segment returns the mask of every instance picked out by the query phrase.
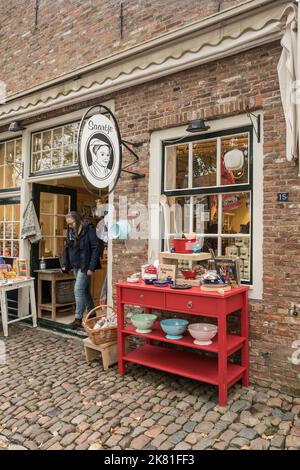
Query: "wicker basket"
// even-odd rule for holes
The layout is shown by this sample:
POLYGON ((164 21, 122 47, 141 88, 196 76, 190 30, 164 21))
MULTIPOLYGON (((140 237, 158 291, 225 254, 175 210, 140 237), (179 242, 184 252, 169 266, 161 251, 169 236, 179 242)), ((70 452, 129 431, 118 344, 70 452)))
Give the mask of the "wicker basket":
POLYGON ((112 306, 104 305, 99 305, 90 311, 87 315, 83 322, 83 326, 88 335, 90 340, 96 345, 99 345, 105 343, 112 342, 117 340, 117 326, 106 327, 104 328, 99 328, 95 330, 93 329, 98 320, 106 316, 106 313, 100 313, 104 310, 109 309, 113 310, 112 306), (89 316, 96 311, 96 316, 92 318, 89 316))

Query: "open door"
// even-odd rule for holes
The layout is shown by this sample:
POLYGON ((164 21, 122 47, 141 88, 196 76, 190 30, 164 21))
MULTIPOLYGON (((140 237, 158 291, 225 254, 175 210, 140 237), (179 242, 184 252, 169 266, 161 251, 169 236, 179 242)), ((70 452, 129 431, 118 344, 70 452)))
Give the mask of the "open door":
POLYGON ((31 254, 31 271, 39 269, 39 260, 44 257, 47 268, 56 268, 60 267, 60 260, 66 235, 66 230, 65 215, 71 210, 76 210, 77 202, 77 191, 69 188, 37 184, 33 184, 33 191, 32 195, 35 208, 41 227, 43 238, 38 244, 32 245, 31 254))

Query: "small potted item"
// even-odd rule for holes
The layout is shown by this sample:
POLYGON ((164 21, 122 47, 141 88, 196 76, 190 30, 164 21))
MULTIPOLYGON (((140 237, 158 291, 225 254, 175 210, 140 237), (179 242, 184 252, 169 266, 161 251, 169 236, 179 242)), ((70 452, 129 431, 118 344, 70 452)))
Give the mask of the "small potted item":
POLYGON ((173 241, 173 246, 175 253, 193 253, 193 249, 194 245, 196 242, 196 234, 194 233, 190 233, 186 235, 183 236, 185 237, 180 239, 174 238, 173 241))
POLYGON ((157 278, 157 268, 153 265, 144 265, 141 267, 142 271, 142 279, 145 280, 156 280, 157 278))
POLYGON ((182 269, 181 272, 183 275, 185 279, 195 279, 197 275, 197 272, 193 271, 195 270, 189 269, 182 269))

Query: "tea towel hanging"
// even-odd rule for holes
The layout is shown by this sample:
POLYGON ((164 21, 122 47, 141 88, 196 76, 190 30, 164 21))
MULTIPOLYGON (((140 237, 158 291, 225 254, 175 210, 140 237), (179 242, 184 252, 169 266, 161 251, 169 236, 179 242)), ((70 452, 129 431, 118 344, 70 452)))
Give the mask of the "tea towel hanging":
POLYGON ((32 199, 31 199, 28 204, 24 212, 23 217, 23 224, 21 232, 21 238, 29 240, 31 244, 37 243, 38 241, 42 239, 42 235, 40 227, 34 206, 32 199))

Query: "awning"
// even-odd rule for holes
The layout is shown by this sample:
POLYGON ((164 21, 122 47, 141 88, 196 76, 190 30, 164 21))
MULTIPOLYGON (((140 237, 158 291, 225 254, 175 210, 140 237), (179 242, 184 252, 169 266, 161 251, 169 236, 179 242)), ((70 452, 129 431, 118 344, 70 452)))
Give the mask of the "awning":
POLYGON ((288 0, 248 0, 239 5, 160 36, 107 57, 89 65, 28 90, 7 97, 7 102, 0 106, 0 127, 14 120, 23 120, 39 114, 80 102, 100 97, 112 93, 197 66, 218 60, 281 39, 284 21, 283 16, 284 12, 297 11, 293 3, 288 0))
POLYGON ((297 29, 297 16, 299 13, 296 6, 293 8, 289 7, 285 12, 283 18, 286 14, 286 20, 285 31, 281 41, 282 53, 278 65, 278 72, 281 97, 286 123, 286 157, 289 162, 298 158, 299 154, 300 114, 296 98, 296 91, 297 80, 300 80, 300 60, 297 60, 297 50, 300 54, 299 39, 297 29))

